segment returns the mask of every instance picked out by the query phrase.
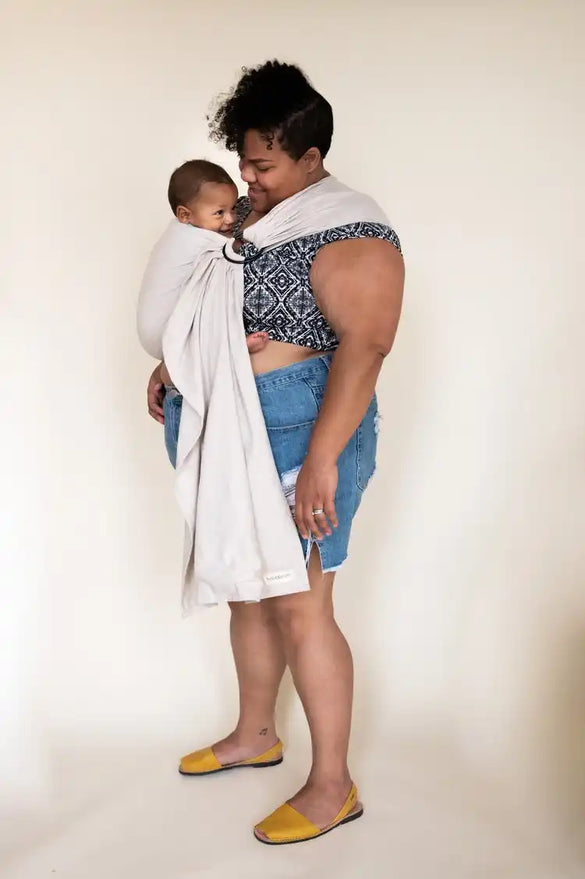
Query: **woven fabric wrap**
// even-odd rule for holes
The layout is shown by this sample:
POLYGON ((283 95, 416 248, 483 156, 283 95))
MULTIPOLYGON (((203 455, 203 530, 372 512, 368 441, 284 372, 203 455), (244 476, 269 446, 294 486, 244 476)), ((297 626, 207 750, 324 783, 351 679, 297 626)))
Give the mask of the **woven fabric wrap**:
MULTIPOLYGON (((138 329, 143 346, 154 356, 163 355, 171 376, 183 396, 176 469, 176 496, 186 524, 182 597, 185 614, 195 606, 230 601, 251 601, 309 590, 306 568, 297 531, 274 463, 245 340, 242 318, 244 288, 241 258, 228 243, 225 257, 226 238, 213 232, 197 229, 173 221, 155 248, 146 271, 139 298, 138 329)), ((247 240, 263 251, 335 226, 356 222, 388 223, 384 213, 370 197, 357 193, 329 176, 278 204, 272 211, 244 232, 247 240)))

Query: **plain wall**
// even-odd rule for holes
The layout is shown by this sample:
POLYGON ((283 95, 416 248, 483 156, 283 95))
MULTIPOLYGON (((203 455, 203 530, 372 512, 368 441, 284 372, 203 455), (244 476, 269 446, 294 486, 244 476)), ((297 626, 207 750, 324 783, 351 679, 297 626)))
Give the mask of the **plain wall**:
MULTIPOLYGON (((0 625, 4 747, 0 750, 13 796, 33 800, 50 787, 50 756, 55 743, 168 739, 180 754, 227 731, 237 708, 224 608, 181 619, 179 601, 181 527, 160 428, 146 415, 145 385, 153 363, 140 349, 135 332, 135 296, 149 251, 170 216, 164 193, 170 171, 187 158, 207 156, 237 174, 236 160, 208 142, 205 117, 211 99, 234 83, 241 68, 273 57, 298 62, 333 104, 337 129, 327 168, 342 180, 377 197, 402 237, 407 269, 405 306, 396 344, 384 367, 379 389, 383 417, 378 472, 356 521, 350 560, 336 586, 338 617, 356 653, 357 682, 354 750, 393 732, 446 738, 477 768, 526 790, 553 794, 552 805, 576 813, 585 772, 579 733, 585 720, 585 620, 583 514, 584 427, 582 194, 585 185, 582 98, 584 4, 577 2, 382 2, 199 4, 179 0, 3 4, 2 241, 2 578, 4 606, 0 625)), ((285 712, 292 730, 302 719, 295 704, 285 712)))

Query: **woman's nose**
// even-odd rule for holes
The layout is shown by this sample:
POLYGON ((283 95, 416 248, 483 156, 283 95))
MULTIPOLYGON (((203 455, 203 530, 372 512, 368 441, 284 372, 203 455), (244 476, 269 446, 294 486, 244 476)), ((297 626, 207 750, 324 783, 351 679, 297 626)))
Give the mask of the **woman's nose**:
POLYGON ((241 177, 244 182, 248 184, 252 184, 256 182, 256 178, 254 166, 250 163, 240 160, 240 171, 241 177))

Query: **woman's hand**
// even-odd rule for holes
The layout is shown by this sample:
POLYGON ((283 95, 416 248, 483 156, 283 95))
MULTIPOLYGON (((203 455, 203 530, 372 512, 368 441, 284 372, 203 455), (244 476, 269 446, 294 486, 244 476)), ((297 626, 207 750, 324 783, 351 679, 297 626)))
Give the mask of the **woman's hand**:
POLYGON ((335 461, 323 459, 309 453, 306 458, 297 478, 295 493, 295 520, 301 536, 306 539, 312 534, 314 538, 319 540, 332 533, 331 527, 337 527, 338 523, 334 500, 338 481, 338 469, 335 461), (315 510, 323 511, 313 516, 315 510))
POLYGON ((161 370, 165 364, 161 363, 153 370, 148 383, 147 392, 147 402, 149 414, 160 424, 164 424, 164 415, 163 404, 165 392, 164 384, 161 375, 161 370))

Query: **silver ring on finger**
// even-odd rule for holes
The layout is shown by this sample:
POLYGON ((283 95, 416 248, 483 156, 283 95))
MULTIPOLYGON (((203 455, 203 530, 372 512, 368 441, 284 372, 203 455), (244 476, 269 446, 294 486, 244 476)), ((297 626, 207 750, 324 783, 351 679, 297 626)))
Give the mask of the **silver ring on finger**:
POLYGON ((324 510, 322 509, 316 509, 312 511, 312 515, 315 516, 324 514, 324 510))

